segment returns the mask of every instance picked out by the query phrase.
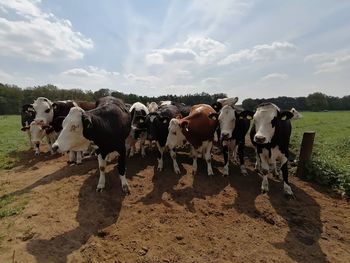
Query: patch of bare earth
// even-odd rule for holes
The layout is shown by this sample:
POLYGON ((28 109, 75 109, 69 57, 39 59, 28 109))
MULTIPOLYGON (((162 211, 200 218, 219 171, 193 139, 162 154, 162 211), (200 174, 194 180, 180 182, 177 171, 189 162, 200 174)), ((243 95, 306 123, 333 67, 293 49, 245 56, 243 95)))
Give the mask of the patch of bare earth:
POLYGON ((249 174, 243 177, 236 165, 231 165, 230 177, 222 178, 222 158, 216 154, 213 162, 215 177, 207 177, 205 161, 198 160, 199 174, 192 176, 191 160, 185 152, 178 155, 181 165, 182 175, 174 174, 170 157, 166 153, 164 171, 157 173, 155 153, 150 151, 144 160, 138 155, 127 160, 127 173, 132 195, 123 196, 114 162, 108 165, 106 190, 101 193, 95 191, 98 179, 98 165, 95 157, 85 159, 81 166, 67 166, 66 157, 43 155, 36 158, 29 152, 22 152, 22 161, 12 170, 0 172, 1 195, 10 194, 27 198, 29 202, 21 214, 1 219, 1 234, 0 262, 271 262, 350 262, 350 210, 348 202, 333 197, 320 188, 291 176, 291 183, 297 199, 289 200, 284 197, 281 182, 270 179, 270 191, 268 195, 260 194, 261 179, 253 170, 253 164, 247 159, 249 174))

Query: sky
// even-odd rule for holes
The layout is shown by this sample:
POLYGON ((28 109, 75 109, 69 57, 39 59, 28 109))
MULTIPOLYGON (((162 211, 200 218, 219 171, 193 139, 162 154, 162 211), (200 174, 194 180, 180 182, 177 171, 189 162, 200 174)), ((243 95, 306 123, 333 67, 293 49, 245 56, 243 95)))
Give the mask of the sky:
POLYGON ((350 95, 350 1, 346 0, 291 0, 287 1, 271 0, 131 0, 120 1, 114 0, 93 1, 89 0, 0 0, 0 82, 26 87, 50 84, 66 89, 76 88, 95 91, 103 88, 141 95, 153 96, 171 94, 182 95, 200 92, 225 93, 229 96, 237 96, 242 100, 246 98, 264 98, 282 96, 305 96, 314 92, 322 92, 328 95, 341 96, 350 95))

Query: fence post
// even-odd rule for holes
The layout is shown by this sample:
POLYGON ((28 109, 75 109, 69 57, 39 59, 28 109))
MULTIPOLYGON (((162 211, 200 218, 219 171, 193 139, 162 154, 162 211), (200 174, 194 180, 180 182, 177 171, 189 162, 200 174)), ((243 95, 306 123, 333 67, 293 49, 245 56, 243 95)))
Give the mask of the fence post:
POLYGON ((310 160, 311 160, 311 158, 313 147, 315 135, 315 132, 313 131, 308 131, 304 132, 300 150, 298 165, 296 173, 297 178, 298 177, 305 177, 304 173, 305 167, 306 162, 310 160))

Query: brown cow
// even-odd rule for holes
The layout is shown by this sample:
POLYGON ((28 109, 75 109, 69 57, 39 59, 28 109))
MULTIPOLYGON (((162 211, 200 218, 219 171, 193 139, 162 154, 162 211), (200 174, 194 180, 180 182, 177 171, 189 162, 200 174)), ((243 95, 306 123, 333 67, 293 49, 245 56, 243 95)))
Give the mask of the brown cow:
POLYGON ((175 148, 183 145, 188 141, 191 145, 191 154, 193 158, 193 174, 197 173, 197 157, 204 157, 207 163, 207 167, 208 175, 213 175, 213 172, 211 164, 211 152, 213 144, 213 138, 218 123, 216 118, 210 119, 208 116, 216 111, 209 105, 205 104, 199 104, 192 107, 189 116, 181 119, 172 119, 169 124, 169 132, 166 144, 170 150, 170 154, 172 159, 175 173, 179 174, 180 170, 176 160, 175 148))

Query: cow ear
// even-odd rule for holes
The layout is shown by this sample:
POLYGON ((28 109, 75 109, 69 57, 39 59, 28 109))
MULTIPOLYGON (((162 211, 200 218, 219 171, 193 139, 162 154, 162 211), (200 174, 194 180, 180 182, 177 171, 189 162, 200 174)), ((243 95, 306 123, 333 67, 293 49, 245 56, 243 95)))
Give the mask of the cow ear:
POLYGON ((92 127, 92 121, 90 117, 91 116, 85 115, 87 114, 82 114, 82 118, 83 126, 84 128, 89 129, 92 127))
POLYGON ((247 110, 242 111, 239 115, 240 118, 251 120, 252 118, 253 120, 254 112, 247 110))
POLYGON ((294 117, 292 116, 294 116, 292 112, 288 111, 284 111, 280 113, 279 118, 282 120, 288 120, 292 118, 294 117))
POLYGON ((185 131, 189 131, 188 124, 189 126, 189 122, 185 120, 186 121, 183 121, 180 125, 181 128, 187 130, 185 131))
POLYGON ((58 106, 56 103, 53 103, 52 106, 53 110, 57 110, 58 106))
POLYGON ((22 126, 21 131, 25 131, 29 130, 30 126, 24 126, 26 127, 23 127, 22 126))
POLYGON ((208 118, 214 120, 218 120, 218 118, 219 114, 215 112, 216 113, 212 113, 208 115, 208 118))

